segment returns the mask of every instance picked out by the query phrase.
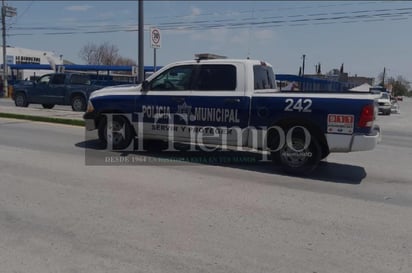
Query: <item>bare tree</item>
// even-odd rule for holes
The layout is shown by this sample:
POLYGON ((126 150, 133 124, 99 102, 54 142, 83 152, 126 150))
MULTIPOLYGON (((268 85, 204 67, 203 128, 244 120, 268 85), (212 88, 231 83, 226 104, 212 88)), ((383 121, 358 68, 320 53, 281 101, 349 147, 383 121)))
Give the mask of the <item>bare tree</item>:
POLYGON ((89 43, 83 47, 80 51, 79 53, 79 57, 87 64, 96 64, 96 60, 95 56, 97 51, 97 47, 95 44, 89 43))
POLYGON ((119 57, 118 52, 119 51, 117 47, 113 45, 108 44, 108 42, 106 42, 99 46, 98 51, 98 52, 102 53, 100 55, 100 64, 107 65, 112 65, 116 62, 119 57))
POLYGON ((97 45, 93 43, 89 43, 82 48, 79 53, 79 57, 88 64, 101 65, 135 65, 134 61, 130 59, 122 57, 118 54, 119 50, 115 45, 112 45, 107 42, 103 43, 104 44, 97 45))
POLYGON ((137 62, 129 58, 120 57, 116 60, 115 65, 121 65, 132 66, 136 66, 137 62))

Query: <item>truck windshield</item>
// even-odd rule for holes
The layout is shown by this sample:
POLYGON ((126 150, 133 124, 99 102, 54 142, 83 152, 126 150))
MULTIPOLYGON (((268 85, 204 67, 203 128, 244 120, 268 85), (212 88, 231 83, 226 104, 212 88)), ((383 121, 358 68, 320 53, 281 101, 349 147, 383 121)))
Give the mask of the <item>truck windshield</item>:
POLYGON ((381 93, 381 98, 385 99, 389 99, 389 95, 386 93, 381 93))

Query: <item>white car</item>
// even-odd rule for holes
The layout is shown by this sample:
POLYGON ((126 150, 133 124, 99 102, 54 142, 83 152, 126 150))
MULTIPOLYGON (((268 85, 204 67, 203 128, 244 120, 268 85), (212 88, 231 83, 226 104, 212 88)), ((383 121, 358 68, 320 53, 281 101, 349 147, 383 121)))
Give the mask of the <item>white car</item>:
POLYGON ((381 91, 380 96, 378 99, 378 111, 384 115, 390 115, 391 113, 392 103, 390 97, 390 95, 386 92, 382 92, 381 91))

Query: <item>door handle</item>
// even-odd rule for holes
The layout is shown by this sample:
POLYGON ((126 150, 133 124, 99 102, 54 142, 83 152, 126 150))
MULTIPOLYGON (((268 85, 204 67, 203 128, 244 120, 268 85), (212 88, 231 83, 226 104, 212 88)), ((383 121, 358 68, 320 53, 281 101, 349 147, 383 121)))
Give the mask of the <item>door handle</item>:
POLYGON ((238 98, 228 98, 223 101, 228 104, 232 104, 239 103, 240 101, 240 99, 238 98))
POLYGON ((185 102, 185 99, 183 98, 176 98, 176 97, 172 99, 173 101, 177 103, 181 103, 185 102))

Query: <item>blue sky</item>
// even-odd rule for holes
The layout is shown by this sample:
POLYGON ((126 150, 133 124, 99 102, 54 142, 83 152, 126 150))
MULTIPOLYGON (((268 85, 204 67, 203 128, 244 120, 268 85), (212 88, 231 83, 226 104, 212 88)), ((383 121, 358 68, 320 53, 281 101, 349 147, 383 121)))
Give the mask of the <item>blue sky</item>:
MULTIPOLYGON (((326 72, 334 68, 339 68, 343 62, 345 70, 350 75, 377 77, 386 66, 388 76, 402 76, 412 82, 412 1, 144 1, 145 43, 145 65, 153 65, 153 51, 150 47, 149 36, 149 27, 155 26, 161 29, 162 46, 157 52, 157 65, 164 65, 177 60, 192 59, 195 53, 209 52, 236 58, 248 57, 268 61, 274 66, 276 73, 297 74, 302 63, 302 54, 306 55, 305 73, 314 73, 316 64, 321 62, 322 72, 326 72)), ((7 44, 12 46, 53 51, 76 63, 83 63, 78 55, 81 48, 88 43, 100 44, 106 42, 116 46, 121 56, 138 60, 138 1, 6 1, 7 5, 17 8, 18 15, 13 18, 7 18, 8 33, 7 44)))

